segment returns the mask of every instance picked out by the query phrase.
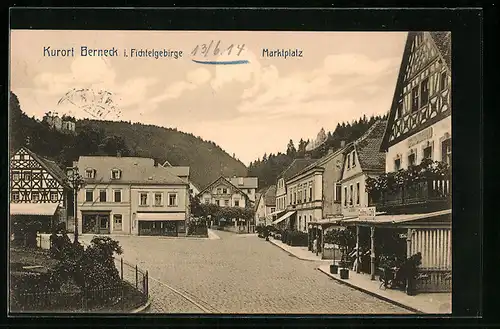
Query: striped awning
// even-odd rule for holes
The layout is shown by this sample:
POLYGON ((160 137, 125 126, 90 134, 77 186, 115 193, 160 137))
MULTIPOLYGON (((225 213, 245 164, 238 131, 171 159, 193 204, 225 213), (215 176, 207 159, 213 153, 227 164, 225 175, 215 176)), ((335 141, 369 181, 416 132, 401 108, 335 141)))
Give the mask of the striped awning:
POLYGON ((284 215, 279 218, 271 223, 274 224, 272 225, 277 224, 288 218, 295 213, 297 212, 295 211, 292 211, 288 212, 284 215))
POLYGON ((451 209, 450 209, 440 211, 428 213, 412 214, 388 215, 378 215, 373 219, 362 219, 356 218, 342 221, 341 223, 350 224, 360 224, 383 225, 395 225, 400 224, 422 220, 434 218, 439 216, 448 215, 452 213, 451 209))
POLYGON ((58 203, 10 203, 10 215, 20 215, 43 216, 50 216, 54 215, 59 205, 58 203))

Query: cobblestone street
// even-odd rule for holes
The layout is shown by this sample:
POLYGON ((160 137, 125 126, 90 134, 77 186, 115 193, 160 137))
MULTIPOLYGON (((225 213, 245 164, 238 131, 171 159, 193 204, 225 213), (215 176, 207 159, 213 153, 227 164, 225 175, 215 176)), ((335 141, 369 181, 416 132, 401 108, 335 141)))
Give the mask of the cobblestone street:
POLYGON ((124 250, 123 259, 150 271, 150 295, 154 298, 149 312, 160 313, 176 312, 198 313, 209 312, 232 313, 315 313, 338 314, 367 313, 408 313, 408 311, 336 282, 317 270, 318 263, 296 259, 272 244, 254 235, 241 235, 225 232, 216 231, 221 240, 170 239, 155 237, 113 237, 119 241, 124 250))

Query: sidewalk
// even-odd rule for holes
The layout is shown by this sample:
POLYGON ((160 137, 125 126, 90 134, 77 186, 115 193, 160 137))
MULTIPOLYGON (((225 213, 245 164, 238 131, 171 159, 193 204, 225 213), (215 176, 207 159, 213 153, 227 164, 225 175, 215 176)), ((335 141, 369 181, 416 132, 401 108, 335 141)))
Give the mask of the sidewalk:
POLYGON ((208 229, 208 239, 213 240, 218 240, 222 239, 211 229, 208 229))
POLYGON ((323 262, 330 263, 333 261, 331 260, 323 260, 320 255, 319 253, 317 257, 316 254, 310 251, 309 251, 307 247, 293 247, 288 245, 284 243, 279 240, 274 239, 271 237, 269 237, 269 242, 273 244, 282 249, 291 255, 299 259, 309 261, 319 261, 323 262))
POLYGON ((345 280, 340 278, 339 274, 330 274, 329 265, 322 265, 317 269, 332 278, 355 289, 359 290, 376 297, 391 303, 418 313, 441 314, 451 314, 451 304, 452 298, 451 293, 422 293, 414 296, 410 296, 401 291, 389 289, 380 289, 380 280, 371 280, 369 275, 365 274, 359 274, 353 271, 349 270, 349 279, 345 280))

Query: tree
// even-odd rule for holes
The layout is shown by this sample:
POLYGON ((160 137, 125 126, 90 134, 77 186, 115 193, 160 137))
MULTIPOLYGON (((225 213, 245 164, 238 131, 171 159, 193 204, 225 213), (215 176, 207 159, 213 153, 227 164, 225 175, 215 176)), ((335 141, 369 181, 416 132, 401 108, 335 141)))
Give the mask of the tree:
POLYGON ((292 139, 291 138, 287 146, 287 151, 286 153, 288 156, 295 157, 297 151, 296 150, 292 139))

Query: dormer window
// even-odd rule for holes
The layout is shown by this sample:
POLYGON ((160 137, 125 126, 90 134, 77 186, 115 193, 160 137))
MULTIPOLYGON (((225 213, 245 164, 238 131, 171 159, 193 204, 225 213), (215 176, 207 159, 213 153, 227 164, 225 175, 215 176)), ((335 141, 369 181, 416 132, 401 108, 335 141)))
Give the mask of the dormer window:
POLYGON ((85 171, 85 178, 93 178, 91 179, 95 178, 96 170, 91 168, 87 168, 85 171))
POLYGON ((113 169, 111 172, 111 177, 113 180, 117 180, 121 178, 121 170, 117 169, 113 169))

